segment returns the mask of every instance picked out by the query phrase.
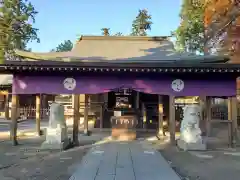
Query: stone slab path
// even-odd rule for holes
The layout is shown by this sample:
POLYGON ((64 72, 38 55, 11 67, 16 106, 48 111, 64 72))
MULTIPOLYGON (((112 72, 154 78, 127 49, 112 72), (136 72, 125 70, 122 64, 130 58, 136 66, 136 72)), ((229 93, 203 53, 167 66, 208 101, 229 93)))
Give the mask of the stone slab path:
POLYGON ((168 163, 162 156, 159 152, 152 149, 150 145, 146 142, 140 141, 133 142, 114 142, 107 144, 102 145, 92 148, 83 159, 78 166, 76 171, 69 180, 132 180, 180 180, 180 177, 173 171, 168 163))

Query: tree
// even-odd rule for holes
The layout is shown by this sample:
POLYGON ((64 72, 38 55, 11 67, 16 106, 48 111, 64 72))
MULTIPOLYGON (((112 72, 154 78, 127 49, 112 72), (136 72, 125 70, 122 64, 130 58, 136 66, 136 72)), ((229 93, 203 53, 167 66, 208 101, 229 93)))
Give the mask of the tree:
POLYGON ((123 36, 123 33, 119 32, 115 33, 117 34, 114 34, 114 36, 123 36))
POLYGON ((240 9, 239 11, 240 5, 240 1, 234 0, 223 0, 219 1, 215 0, 209 0, 208 4, 205 11, 205 16, 204 20, 205 24, 205 28, 206 44, 208 45, 208 49, 210 50, 214 49, 218 49, 218 52, 224 53, 231 55, 232 59, 239 61, 238 55, 240 50, 239 32, 240 18, 240 9))
POLYGON ((53 49, 50 51, 61 52, 71 51, 73 47, 73 43, 69 40, 65 40, 64 42, 59 44, 56 48, 57 49, 53 49))
POLYGON ((191 0, 184 0, 182 5, 180 14, 181 22, 179 26, 175 32, 172 33, 176 36, 176 41, 177 49, 181 51, 198 52, 204 52, 204 16, 205 4, 200 0, 193 1, 191 0))
POLYGON ((238 32, 236 36, 237 29, 240 29, 235 26, 240 24, 240 17, 239 2, 232 0, 210 0, 206 1, 200 0, 193 1, 189 0, 184 0, 183 3, 180 16, 182 20, 181 24, 178 28, 174 33, 176 37, 177 41, 177 48, 181 50, 194 52, 215 53, 222 54, 235 52, 238 48, 240 43, 236 42, 238 41, 239 34, 238 32))
POLYGON ((28 42, 36 40, 38 42, 40 41, 37 35, 38 29, 34 28, 30 22, 36 23, 35 22, 35 17, 38 12, 37 12, 32 4, 27 0, 2 0, 0 8, 0 32, 1 40, 0 47, 1 63, 4 63, 4 56, 7 52, 8 56, 9 54, 13 54, 14 50, 14 49, 18 49, 25 50, 26 46, 28 42))
POLYGON ((132 31, 131 35, 134 36, 146 36, 147 34, 147 30, 151 30, 152 21, 151 20, 151 16, 146 9, 141 9, 143 10, 139 10, 138 14, 135 19, 132 23, 132 31))
MULTIPOLYGON (((0 44, 0 63, 4 63, 5 58, 12 57, 11 55, 14 55, 14 49, 25 49, 28 42, 35 40, 39 42, 39 38, 37 37, 37 33, 38 29, 34 28, 30 22, 35 22, 35 17, 37 12, 32 4, 27 0, 1 0, 0 13, 0 37, 1 35, 0 44)), ((17 117, 13 116, 11 127, 11 140, 13 141, 13 145, 18 145, 17 138, 17 117)))
POLYGON ((110 36, 110 28, 102 28, 101 31, 102 31, 102 35, 106 36, 110 36))
POLYGON ((102 35, 105 36, 123 36, 123 33, 119 32, 116 33, 112 35, 110 35, 110 28, 102 28, 101 31, 102 31, 102 35))

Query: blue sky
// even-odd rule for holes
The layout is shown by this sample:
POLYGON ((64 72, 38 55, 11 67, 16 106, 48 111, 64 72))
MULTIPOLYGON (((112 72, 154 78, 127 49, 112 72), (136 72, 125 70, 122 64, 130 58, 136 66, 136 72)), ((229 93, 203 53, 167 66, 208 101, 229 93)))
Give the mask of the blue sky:
POLYGON ((74 42, 82 35, 101 35, 101 28, 106 27, 110 28, 111 33, 121 32, 124 34, 129 34, 131 30, 131 24, 140 9, 146 8, 152 16, 153 25, 152 26, 152 30, 147 34, 155 36, 161 36, 170 35, 170 32, 176 29, 179 24, 179 15, 181 3, 181 0, 120 0, 116 1, 112 0, 40 0, 31 0, 36 9, 39 13, 36 17, 36 24, 33 26, 40 29, 38 34, 41 41, 39 44, 35 42, 29 43, 29 47, 34 51, 41 52, 47 52, 56 47, 60 43, 68 39, 74 42))

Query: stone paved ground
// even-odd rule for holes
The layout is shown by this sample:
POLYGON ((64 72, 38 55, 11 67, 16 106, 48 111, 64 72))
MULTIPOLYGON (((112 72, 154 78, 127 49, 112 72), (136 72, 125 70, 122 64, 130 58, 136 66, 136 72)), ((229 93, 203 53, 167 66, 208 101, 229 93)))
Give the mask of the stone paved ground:
POLYGON ((141 141, 137 141, 127 142, 111 142, 107 144, 103 144, 95 147, 90 150, 78 166, 75 172, 69 180, 151 180, 180 180, 180 178, 171 168, 167 161, 163 158, 159 152, 152 149, 151 145, 145 141, 141 141))
POLYGON ((239 180, 240 174, 240 149, 219 149, 215 151, 209 151, 199 152, 201 151, 185 152, 180 150, 176 147, 170 146, 159 142, 155 142, 156 147, 169 162, 176 171, 183 177, 188 180, 224 180, 228 179, 235 180, 239 180))

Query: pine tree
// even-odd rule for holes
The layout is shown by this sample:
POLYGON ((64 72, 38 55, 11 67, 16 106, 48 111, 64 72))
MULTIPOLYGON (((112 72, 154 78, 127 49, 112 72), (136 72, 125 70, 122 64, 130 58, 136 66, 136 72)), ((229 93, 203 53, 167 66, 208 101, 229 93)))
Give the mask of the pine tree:
POLYGON ((138 14, 132 24, 132 31, 131 35, 134 36, 147 36, 147 30, 151 30, 152 21, 151 20, 151 16, 146 9, 142 9, 144 10, 139 10, 138 14))
POLYGON ((62 52, 71 51, 73 47, 73 43, 69 40, 65 40, 64 42, 59 44, 56 48, 56 49, 51 50, 51 51, 58 52, 62 52))
POLYGON ((3 0, 1 1, 0 12, 0 32, 1 40, 0 44, 1 48, 0 56, 1 55, 0 59, 1 63, 4 63, 4 54, 9 53, 7 54, 12 54, 14 49, 19 49, 24 50, 26 47, 28 42, 35 40, 39 41, 37 34, 38 29, 34 28, 30 22, 35 22, 35 17, 37 13, 37 12, 32 4, 27 0, 3 0))

